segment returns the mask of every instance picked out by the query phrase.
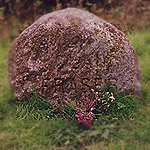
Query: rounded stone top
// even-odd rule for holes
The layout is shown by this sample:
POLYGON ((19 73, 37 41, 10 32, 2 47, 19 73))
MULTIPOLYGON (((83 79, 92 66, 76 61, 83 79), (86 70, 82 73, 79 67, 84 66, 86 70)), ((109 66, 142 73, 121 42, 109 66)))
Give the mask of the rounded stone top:
POLYGON ((10 84, 14 91, 15 97, 22 99, 35 91, 44 97, 48 100, 52 101, 64 99, 67 101, 77 99, 81 97, 83 93, 87 93, 93 100, 94 98, 93 91, 101 91, 108 83, 116 86, 119 92, 125 92, 128 94, 132 93, 139 97, 141 92, 140 71, 136 54, 126 36, 119 30, 117 28, 96 16, 86 11, 75 8, 67 8, 67 9, 56 11, 45 15, 41 17, 19 35, 13 43, 9 53, 9 78, 10 84))

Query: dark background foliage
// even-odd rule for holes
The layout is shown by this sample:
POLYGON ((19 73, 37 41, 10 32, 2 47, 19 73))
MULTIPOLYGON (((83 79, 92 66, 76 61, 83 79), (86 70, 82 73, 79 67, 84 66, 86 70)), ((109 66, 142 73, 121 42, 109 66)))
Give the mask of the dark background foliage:
POLYGON ((78 8, 87 10, 97 15, 111 23, 116 25, 119 29, 124 30, 129 30, 129 29, 133 30, 133 28, 138 29, 144 29, 149 27, 150 25, 150 0, 0 0, 0 30, 3 36, 7 37, 10 33, 12 29, 17 29, 17 33, 11 33, 12 37, 16 37, 18 33, 21 30, 21 31, 42 15, 56 10, 63 9, 69 7, 76 7, 78 8))

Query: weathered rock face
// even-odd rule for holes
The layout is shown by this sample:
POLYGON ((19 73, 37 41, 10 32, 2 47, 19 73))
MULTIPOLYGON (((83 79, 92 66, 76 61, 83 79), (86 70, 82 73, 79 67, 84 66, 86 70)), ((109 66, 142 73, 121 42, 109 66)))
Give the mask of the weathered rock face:
POLYGON ((73 100, 80 97, 83 93, 87 92, 91 98, 94 98, 93 91, 101 90, 108 83, 115 85, 120 92, 133 93, 137 96, 139 96, 141 92, 140 76, 140 72, 136 54, 128 40, 123 33, 112 25, 92 14, 88 12, 74 8, 63 9, 43 16, 22 32, 14 42, 10 50, 9 57, 9 76, 10 84, 14 91, 16 97, 21 99, 27 96, 34 91, 37 91, 39 94, 52 101, 64 99, 69 100, 73 100))

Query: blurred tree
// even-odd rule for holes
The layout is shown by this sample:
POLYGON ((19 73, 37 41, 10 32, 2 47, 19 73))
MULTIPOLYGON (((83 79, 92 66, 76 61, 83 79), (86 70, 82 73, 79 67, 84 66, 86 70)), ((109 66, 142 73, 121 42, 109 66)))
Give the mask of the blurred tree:
MULTIPOLYGON (((145 24, 144 20, 148 20, 149 17, 150 19, 150 0, 99 0, 0 0, 0 23, 2 19, 3 20, 9 21, 7 20, 13 20, 11 18, 19 20, 19 23, 25 23, 30 24, 36 19, 40 16, 46 13, 48 13, 56 10, 63 9, 69 7, 74 7, 83 8, 107 20, 112 20, 116 19, 119 21, 123 22, 127 21, 129 24, 133 19, 142 19, 141 24, 145 24)), ((134 22, 138 25, 137 21, 134 22)))

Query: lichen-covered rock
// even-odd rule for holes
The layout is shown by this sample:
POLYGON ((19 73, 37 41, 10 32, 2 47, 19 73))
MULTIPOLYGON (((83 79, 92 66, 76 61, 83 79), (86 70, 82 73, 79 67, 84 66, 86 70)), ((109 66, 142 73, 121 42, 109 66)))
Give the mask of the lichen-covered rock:
POLYGON ((93 90, 97 91, 103 89, 106 84, 109 83, 116 86, 119 92, 133 93, 137 96, 140 96, 141 91, 140 72, 136 54, 128 40, 124 34, 112 25, 92 14, 86 11, 74 8, 69 8, 44 15, 36 21, 19 35, 13 43, 9 53, 9 78, 10 84, 14 91, 16 97, 20 99, 24 98, 34 91, 51 101, 55 101, 63 99, 67 100, 72 100, 80 98, 82 94, 86 92, 93 100, 94 98, 93 90))

